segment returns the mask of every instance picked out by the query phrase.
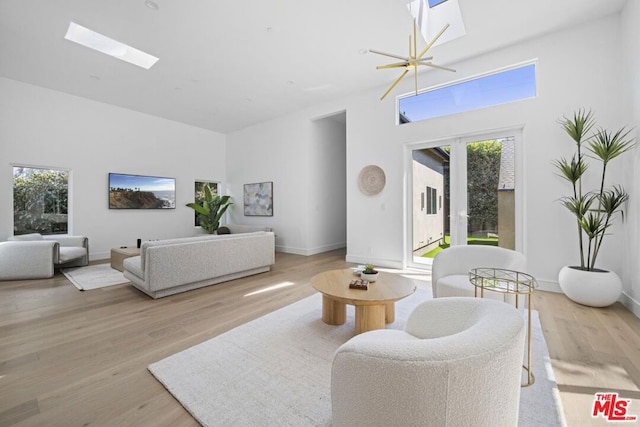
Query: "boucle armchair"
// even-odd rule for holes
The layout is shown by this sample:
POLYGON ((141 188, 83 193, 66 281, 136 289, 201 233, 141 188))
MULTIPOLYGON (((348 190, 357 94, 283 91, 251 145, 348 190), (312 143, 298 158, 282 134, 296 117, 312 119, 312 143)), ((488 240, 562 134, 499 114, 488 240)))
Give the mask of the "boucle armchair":
POLYGON ((464 297, 429 300, 416 307, 408 319, 405 331, 388 329, 372 331, 355 336, 338 349, 333 359, 331 387, 333 426, 432 426, 437 427, 492 426, 517 426, 518 420, 521 373, 524 350, 525 331, 523 318, 513 306, 492 300, 464 297))
POLYGON ((88 238, 84 236, 56 235, 42 235, 34 233, 9 237, 9 241, 0 242, 0 280, 20 280, 25 279, 48 278, 53 277, 56 267, 75 267, 88 265, 89 259, 89 249, 88 238))
MULTIPOLYGON (((517 271, 526 272, 527 262, 523 254, 513 250, 494 246, 474 245, 453 246, 438 253, 433 260, 432 269, 432 286, 434 298, 441 297, 464 296, 474 296, 475 288, 469 280, 469 270, 473 268, 484 267, 502 268, 517 271)), ((495 292, 485 292, 485 298, 508 300, 512 295, 508 296, 504 294, 495 292)))

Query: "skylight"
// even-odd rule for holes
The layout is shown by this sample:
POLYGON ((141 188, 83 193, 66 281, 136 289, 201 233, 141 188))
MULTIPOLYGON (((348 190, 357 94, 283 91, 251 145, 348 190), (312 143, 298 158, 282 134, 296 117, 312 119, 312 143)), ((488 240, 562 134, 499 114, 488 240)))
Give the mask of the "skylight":
POLYGON ((448 0, 428 0, 429 7, 432 8, 448 0))
POLYGON ((448 24, 449 28, 437 41, 433 46, 436 46, 466 35, 466 32, 459 4, 459 0, 413 0, 408 3, 407 6, 413 18, 415 18, 421 34, 425 41, 430 41, 441 31, 444 26, 448 24))
POLYGON ((66 39, 108 55, 143 68, 148 69, 156 63, 160 59, 137 49, 93 31, 89 29, 72 22, 71 21, 64 39, 66 39))

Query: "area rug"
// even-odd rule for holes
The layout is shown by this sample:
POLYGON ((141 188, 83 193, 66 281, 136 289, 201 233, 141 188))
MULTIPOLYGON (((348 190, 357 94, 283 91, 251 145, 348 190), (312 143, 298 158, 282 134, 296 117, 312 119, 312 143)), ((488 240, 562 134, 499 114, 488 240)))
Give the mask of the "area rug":
POLYGON ((82 291, 96 289, 120 284, 128 282, 123 273, 115 269, 111 268, 110 264, 97 264, 82 267, 63 269, 62 272, 73 284, 77 288, 82 291))
MULTIPOLYGON (((316 294, 153 364, 148 367, 151 372, 199 423, 205 426, 224 426, 228 425, 257 426, 273 425, 288 426, 331 426, 330 379, 332 357, 337 348, 354 335, 353 307, 348 306, 348 321, 342 326, 325 325, 321 320, 321 294, 316 294)), ((522 389, 520 409, 520 426, 564 426, 562 412, 547 349, 536 312, 533 323, 533 367, 536 381, 533 386, 522 389)), ((396 321, 386 327, 402 329, 408 315, 416 305, 430 297, 428 291, 419 289, 415 294, 396 303, 396 321)))

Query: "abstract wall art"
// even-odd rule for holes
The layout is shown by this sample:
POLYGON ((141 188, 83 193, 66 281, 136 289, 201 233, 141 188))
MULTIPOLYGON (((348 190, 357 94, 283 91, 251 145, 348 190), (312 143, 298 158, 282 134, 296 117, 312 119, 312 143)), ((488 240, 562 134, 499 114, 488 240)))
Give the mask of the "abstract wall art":
POLYGON ((244 184, 244 216, 273 216, 273 182, 264 182, 260 183, 244 184))

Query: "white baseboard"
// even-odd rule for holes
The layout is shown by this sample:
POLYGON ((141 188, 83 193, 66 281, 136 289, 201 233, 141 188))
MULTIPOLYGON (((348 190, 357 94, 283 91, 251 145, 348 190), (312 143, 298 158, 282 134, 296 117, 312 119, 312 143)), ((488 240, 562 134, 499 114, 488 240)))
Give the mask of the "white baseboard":
POLYGON ((101 260, 110 259, 110 252, 99 252, 95 253, 90 253, 89 256, 89 260, 92 261, 101 260))
POLYGON ((623 293, 620 299, 621 303, 631 311, 636 317, 640 318, 640 302, 634 299, 627 294, 623 292, 623 293))
POLYGON ((403 269, 403 262, 400 260, 396 260, 382 259, 352 255, 347 254, 346 261, 357 264, 365 264, 370 263, 377 267, 391 268, 398 269, 403 269))
POLYGON ((294 254, 298 255, 309 256, 318 254, 346 247, 346 242, 341 242, 319 247, 307 249, 280 245, 276 245, 275 250, 279 252, 294 254))
POLYGON ((536 279, 538 286, 537 290, 552 292, 559 293, 563 293, 557 281, 536 279))
MULTIPOLYGON (((622 303, 625 307, 637 317, 640 318, 640 302, 634 299, 624 292, 623 292, 621 296, 618 301, 622 303)), ((539 290, 559 293, 563 293, 557 281, 543 280, 537 280, 539 287, 536 289, 539 290)))

